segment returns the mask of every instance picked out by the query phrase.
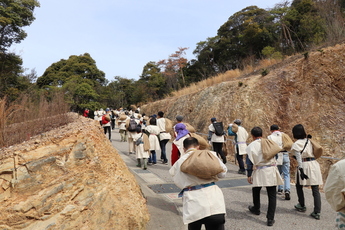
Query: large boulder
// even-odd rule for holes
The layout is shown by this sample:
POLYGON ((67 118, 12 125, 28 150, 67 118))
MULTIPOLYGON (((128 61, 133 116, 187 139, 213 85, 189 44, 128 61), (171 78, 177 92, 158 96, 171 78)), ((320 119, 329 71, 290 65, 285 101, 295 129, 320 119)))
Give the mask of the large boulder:
POLYGON ((144 229, 149 218, 146 202, 134 177, 129 171, 119 155, 105 136, 98 122, 75 115, 75 122, 35 137, 30 141, 2 150, 0 169, 0 199, 2 204, 0 208, 0 229, 144 229))

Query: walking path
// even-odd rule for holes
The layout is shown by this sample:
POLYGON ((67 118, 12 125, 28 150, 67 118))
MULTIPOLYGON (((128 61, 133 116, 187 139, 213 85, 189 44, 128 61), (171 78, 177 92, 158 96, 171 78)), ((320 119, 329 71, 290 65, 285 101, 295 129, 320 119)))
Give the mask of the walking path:
MULTIPOLYGON (((322 230, 329 230, 334 229, 335 217, 336 213, 331 208, 327 202, 323 193, 321 193, 322 208, 320 221, 313 219, 309 215, 313 210, 313 200, 311 190, 306 188, 304 190, 307 209, 305 213, 298 212, 294 209, 294 205, 298 203, 295 186, 291 185, 291 200, 288 201, 279 196, 277 198, 277 207, 275 217, 276 222, 273 227, 266 227, 267 195, 264 187, 261 192, 261 215, 257 216, 252 214, 248 211, 248 206, 252 204, 252 196, 251 187, 248 183, 245 175, 241 175, 237 174, 238 166, 231 163, 227 163, 228 170, 227 177, 215 183, 223 190, 227 211, 225 229, 244 230, 256 229, 303 230, 313 229, 322 230)), ((168 172, 170 165, 164 165, 159 162, 153 166, 148 166, 148 170, 144 170, 136 167, 136 161, 135 154, 128 154, 128 142, 120 142, 120 136, 117 129, 112 131, 112 144, 118 151, 124 161, 130 170, 136 177, 146 199, 151 218, 147 226, 147 230, 157 230, 161 229, 168 230, 186 230, 187 228, 182 221, 182 199, 176 196, 181 191, 174 184, 172 179, 168 172)), ((169 142, 167 148, 167 158, 170 159, 171 145, 169 142)), ((157 159, 161 159, 159 150, 157 154, 157 159)))

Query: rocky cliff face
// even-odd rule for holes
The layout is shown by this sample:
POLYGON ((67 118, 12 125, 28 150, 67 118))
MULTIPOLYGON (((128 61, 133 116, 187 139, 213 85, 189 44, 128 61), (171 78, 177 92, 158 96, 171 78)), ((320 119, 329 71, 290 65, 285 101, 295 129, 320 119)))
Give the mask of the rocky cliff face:
MULTIPOLYGON (((269 127, 273 124, 278 124, 282 130, 292 137, 292 127, 297 124, 303 124, 307 132, 325 148, 324 156, 342 158, 345 154, 345 130, 341 127, 345 127, 345 44, 310 53, 307 58, 301 55, 292 61, 287 60, 285 65, 270 68, 270 73, 265 76, 258 75, 242 76, 234 80, 222 83, 179 98, 169 98, 142 106, 142 111, 147 114, 155 114, 161 110, 165 112, 167 117, 173 120, 177 114, 185 116, 185 120, 193 125, 200 132, 207 133, 207 128, 210 123, 210 118, 215 117, 226 124, 232 123, 237 117, 243 121, 243 125, 248 131, 255 126, 260 126, 264 131, 264 136, 269 135, 269 127)), ((332 160, 319 159, 323 171, 327 172, 332 160)), ((324 178, 328 175, 324 173, 324 178)))
POLYGON ((99 126, 98 122, 80 117, 75 117, 73 123, 46 133, 20 145, 13 146, 2 150, 0 169, 0 198, 2 204, 0 208, 0 229, 144 229, 149 217, 146 202, 134 177, 130 172, 99 126))

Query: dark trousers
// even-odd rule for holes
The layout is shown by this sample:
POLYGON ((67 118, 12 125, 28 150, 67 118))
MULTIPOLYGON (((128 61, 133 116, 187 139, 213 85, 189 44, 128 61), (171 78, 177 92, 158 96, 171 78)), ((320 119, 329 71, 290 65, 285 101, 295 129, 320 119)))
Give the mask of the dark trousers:
MULTIPOLYGON (((312 190, 312 194, 314 199, 314 213, 320 213, 321 209, 321 199, 319 189, 319 185, 313 185, 311 186, 312 190)), ((300 185, 299 179, 300 179, 298 175, 297 179, 296 188, 298 199, 299 204, 303 207, 305 206, 305 202, 303 189, 303 185, 300 185)))
POLYGON ((239 149, 237 144, 236 147, 236 158, 239 165, 239 167, 240 171, 244 172, 245 170, 243 158, 243 157, 244 156, 239 154, 239 149))
POLYGON ((206 230, 224 230, 225 216, 225 214, 216 214, 196 221, 189 224, 188 225, 188 230, 200 230, 203 224, 205 225, 206 230))
POLYGON ((111 119, 111 129, 114 130, 115 128, 115 119, 111 119))
POLYGON ((111 138, 111 126, 105 126, 103 127, 104 129, 104 134, 107 134, 108 131, 109 135, 108 133, 109 136, 109 141, 111 138))
POLYGON ((169 140, 167 139, 163 140, 160 141, 161 155, 161 159, 162 159, 164 163, 168 162, 167 158, 166 157, 166 145, 169 140))
POLYGON ((224 154, 222 150, 223 144, 224 143, 212 142, 213 148, 213 149, 217 154, 221 156, 222 159, 224 164, 226 164, 227 160, 226 161, 226 156, 224 154))
MULTIPOLYGON (((274 220, 276 205, 276 186, 269 186, 271 187, 266 187, 266 189, 268 197, 268 208, 266 218, 272 220, 274 220)), ((260 192, 262 187, 253 187, 252 190, 253 199, 254 209, 256 210, 260 210, 260 192)))

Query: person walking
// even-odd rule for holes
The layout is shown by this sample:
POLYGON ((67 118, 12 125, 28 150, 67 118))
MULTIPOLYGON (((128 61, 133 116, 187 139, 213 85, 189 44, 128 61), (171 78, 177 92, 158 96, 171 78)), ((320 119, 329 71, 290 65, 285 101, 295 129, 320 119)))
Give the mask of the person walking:
POLYGON ((234 140, 235 144, 235 147, 236 159, 239 165, 239 167, 238 174, 242 174, 245 175, 246 173, 243 157, 246 153, 246 149, 247 145, 246 142, 249 136, 247 131, 241 126, 242 122, 240 119, 235 119, 234 122, 238 127, 238 128, 237 132, 233 132, 232 129, 233 124, 229 124, 228 131, 228 135, 231 136, 235 136, 234 140))
POLYGON ((304 129, 303 125, 299 124, 294 126, 292 130, 293 136, 297 140, 292 146, 292 152, 296 158, 298 165, 296 172, 296 188, 298 199, 298 204, 294 206, 297 211, 305 213, 306 209, 303 188, 303 186, 311 186, 312 190, 312 194, 314 199, 314 209, 310 216, 318 220, 320 219, 321 203, 321 199, 319 189, 319 185, 323 184, 321 171, 319 163, 317 162, 313 153, 313 148, 311 143, 304 129))
POLYGON ((267 220, 267 226, 271 226, 275 223, 276 197, 276 186, 283 183, 278 170, 276 166, 276 161, 274 156, 270 159, 265 159, 262 149, 262 129, 259 127, 254 127, 251 131, 251 135, 254 141, 248 145, 246 149, 247 155, 247 170, 248 182, 253 185, 252 191, 253 201, 254 206, 249 206, 248 208, 250 212, 256 215, 260 215, 260 192, 262 187, 266 187, 268 198, 268 208, 266 216, 267 220), (253 166, 255 166, 255 170, 253 170, 253 166))
MULTIPOLYGON (((282 195, 284 192, 285 200, 290 200, 290 162, 289 153, 285 150, 283 150, 277 154, 277 166, 280 173, 284 181, 284 186, 282 185, 278 185, 278 195, 282 195)), ((267 138, 275 142, 279 147, 283 149, 283 142, 282 137, 283 133, 279 130, 279 126, 274 124, 275 125, 271 125, 270 129, 271 133, 267 138)))
POLYGON ((175 184, 182 190, 179 196, 182 196, 183 208, 183 220, 184 224, 188 224, 188 230, 200 230, 203 224, 207 230, 224 230, 225 216, 226 211, 224 197, 222 191, 214 182, 217 181, 216 177, 220 178, 224 178, 228 169, 218 157, 216 157, 216 152, 210 153, 215 156, 216 160, 211 163, 216 167, 220 167, 222 171, 213 177, 208 179, 204 179, 181 171, 181 167, 190 156, 200 147, 197 139, 193 137, 188 137, 183 142, 185 154, 180 157, 171 168, 169 172, 173 179, 175 184))
POLYGON ((222 159, 224 164, 226 164, 227 160, 225 154, 224 154, 222 149, 223 147, 223 143, 225 142, 223 126, 221 122, 220 124, 217 128, 216 126, 218 124, 216 118, 214 117, 212 118, 211 119, 211 123, 208 128, 209 130, 209 138, 208 136, 209 141, 211 141, 213 149, 222 159), (218 128, 218 127, 219 127, 219 131, 218 128))
POLYGON ((111 117, 110 110, 108 109, 106 109, 106 113, 101 117, 101 120, 102 126, 104 130, 104 134, 107 134, 108 132, 109 140, 111 140, 111 117))
POLYGON ((150 143, 149 142, 148 136, 142 132, 142 130, 140 126, 139 125, 136 129, 136 134, 135 132, 132 136, 134 142, 136 146, 135 150, 137 161, 137 167, 143 167, 144 170, 148 169, 147 168, 147 163, 149 156, 150 143))
POLYGON ((166 145, 171 138, 171 134, 166 131, 166 121, 164 117, 164 112, 160 111, 159 111, 157 115, 157 125, 160 130, 159 139, 160 140, 161 156, 162 163, 167 165, 168 164, 168 160, 166 156, 166 145))
POLYGON ((156 118, 152 118, 148 121, 149 123, 149 125, 145 127, 146 132, 149 134, 150 150, 150 156, 148 160, 148 163, 154 165, 156 165, 157 162, 156 157, 156 151, 160 150, 160 145, 158 137, 160 131, 156 124, 156 118))

